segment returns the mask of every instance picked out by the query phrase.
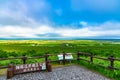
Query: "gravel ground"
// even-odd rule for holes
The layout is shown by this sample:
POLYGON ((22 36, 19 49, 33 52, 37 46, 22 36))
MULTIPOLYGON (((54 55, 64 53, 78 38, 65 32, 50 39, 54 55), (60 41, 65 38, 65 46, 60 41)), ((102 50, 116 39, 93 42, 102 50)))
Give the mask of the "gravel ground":
MULTIPOLYGON (((30 73, 22 74, 14 76, 11 80, 111 80, 101 75, 86 69, 79 66, 69 66, 67 67, 62 67, 53 69, 53 71, 51 72, 38 72, 30 73)), ((7 78, 4 76, 2 77, 0 77, 0 80, 4 80, 7 78)))

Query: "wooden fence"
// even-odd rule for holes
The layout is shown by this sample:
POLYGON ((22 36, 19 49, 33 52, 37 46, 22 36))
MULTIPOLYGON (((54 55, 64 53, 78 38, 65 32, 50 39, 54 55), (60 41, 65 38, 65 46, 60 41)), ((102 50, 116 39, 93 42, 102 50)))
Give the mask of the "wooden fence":
MULTIPOLYGON (((109 65, 108 66, 104 66, 99 64, 96 65, 106 68, 107 68, 111 70, 120 70, 120 68, 117 68, 113 65, 115 65, 114 62, 116 61, 120 61, 120 59, 116 58, 113 57, 115 56, 109 56, 108 58, 104 58, 96 56, 95 57, 92 53, 88 53, 78 52, 77 53, 73 53, 70 55, 74 55, 77 57, 73 57, 75 58, 71 60, 74 60, 79 61, 77 62, 84 60, 82 61, 86 61, 89 62, 92 66, 92 64, 96 64, 94 62, 95 59, 99 59, 104 61, 108 61, 109 63, 108 62, 109 65), (89 57, 89 59, 82 58, 84 57, 82 56, 89 57)), ((24 54, 22 57, 12 58, 0 58, 0 61, 5 60, 9 60, 22 59, 24 65, 25 63, 26 65, 26 61, 29 59, 37 59, 44 58, 45 60, 46 65, 50 67, 47 67, 49 72, 50 71, 52 70, 51 67, 50 62, 55 62, 60 60, 49 60, 49 57, 52 56, 56 56, 59 54, 46 54, 42 56, 33 57, 29 58, 31 57, 26 57, 24 54)), ((63 64, 64 65, 65 65, 67 61, 66 57, 66 53, 64 52, 61 54, 63 55, 63 59, 61 60, 63 64)), ((0 69, 7 68, 8 68, 8 74, 6 75, 10 74, 8 77, 8 79, 11 74, 9 71, 9 69, 12 67, 10 66, 14 64, 9 63, 11 64, 8 66, 1 66, 0 69)), ((18 73, 17 71, 16 73, 18 73)), ((36 69, 37 71, 37 68, 36 69)), ((34 72, 34 69, 33 70, 34 72)), ((29 73, 29 70, 28 71, 29 73)))
POLYGON ((77 54, 77 60, 80 61, 78 60, 83 60, 88 62, 99 66, 102 67, 112 70, 120 70, 120 68, 117 68, 114 66, 115 64, 114 65, 115 61, 120 61, 120 59, 116 58, 113 57, 115 56, 109 56, 108 58, 98 57, 100 56, 95 56, 91 53, 87 53, 79 52, 77 54), (95 58, 96 59, 100 59, 101 60, 108 61, 109 63, 109 65, 108 66, 104 66, 99 64, 94 63, 95 58), (88 60, 81 58, 81 56, 85 56, 83 55, 90 57, 90 60, 88 60))
POLYGON ((24 57, 12 58, 0 58, 0 60, 9 60, 22 59, 23 63, 24 64, 19 65, 15 65, 12 63, 9 64, 9 66, 4 66, 0 67, 0 69, 8 68, 7 71, 7 79, 9 79, 13 77, 14 75, 24 73, 38 71, 42 71, 46 70, 44 71, 48 70, 46 71, 51 72, 52 71, 52 67, 50 63, 50 61, 48 61, 48 54, 45 54, 47 55, 35 57, 29 58, 24 55, 22 56, 24 57), (29 59, 40 59, 41 58, 45 58, 44 62, 40 63, 41 62, 38 63, 34 63, 28 64, 25 62, 29 59))

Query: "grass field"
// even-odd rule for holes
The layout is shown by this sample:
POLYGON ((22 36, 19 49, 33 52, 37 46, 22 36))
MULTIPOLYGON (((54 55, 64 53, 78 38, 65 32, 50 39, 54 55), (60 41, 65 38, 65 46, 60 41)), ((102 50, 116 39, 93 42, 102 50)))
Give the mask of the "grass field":
MULTIPOLYGON (((7 41, 3 40, 3 42, 1 39, 0 44, 0 58, 5 58, 18 57, 24 55, 24 54, 29 57, 44 55, 44 54, 49 52, 51 54, 58 54, 63 52, 64 51, 66 52, 77 53, 77 51, 79 51, 89 53, 93 53, 93 55, 95 55, 108 58, 110 55, 114 55, 114 57, 120 58, 120 42, 104 41, 87 40, 5 40, 7 41)), ((118 80, 118 75, 120 75, 120 73, 119 71, 115 71, 109 74, 108 75, 109 70, 102 69, 95 66, 91 66, 88 64, 84 62, 85 63, 81 62, 79 63, 81 64, 88 67, 89 68, 94 69, 99 72, 107 76, 115 79, 118 80)), ((0 66, 4 66, 9 64, 12 61, 8 60, 6 61, 0 61, 0 66)), ((109 64, 103 61, 95 59, 97 60, 94 62, 100 63, 106 65, 108 65, 109 64)), ((14 60, 13 63, 18 64, 22 64, 21 60, 14 60)), ((40 59, 41 60, 28 61, 28 63, 34 62, 38 62, 42 60, 40 59)), ((120 63, 119 62, 115 62, 116 65, 114 66, 119 67, 120 65, 120 63)))

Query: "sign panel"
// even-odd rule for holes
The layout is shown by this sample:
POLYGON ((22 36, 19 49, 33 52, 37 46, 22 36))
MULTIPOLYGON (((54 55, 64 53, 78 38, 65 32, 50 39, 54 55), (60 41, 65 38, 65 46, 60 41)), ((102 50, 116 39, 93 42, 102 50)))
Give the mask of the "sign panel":
POLYGON ((20 73, 29 72, 40 70, 45 70, 46 68, 46 63, 36 63, 32 64, 26 64, 20 65, 15 67, 15 72, 16 74, 20 73))
MULTIPOLYGON (((66 60, 70 60, 73 59, 73 55, 72 57, 71 53, 66 53, 65 58, 66 60)), ((63 60, 63 54, 59 54, 58 57, 59 60, 63 60)))

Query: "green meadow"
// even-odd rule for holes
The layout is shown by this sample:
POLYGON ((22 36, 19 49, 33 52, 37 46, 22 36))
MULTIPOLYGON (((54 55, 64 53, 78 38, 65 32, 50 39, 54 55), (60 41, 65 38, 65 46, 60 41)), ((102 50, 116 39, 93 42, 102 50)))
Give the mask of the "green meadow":
MULTIPOLYGON (((77 53, 78 51, 88 53, 93 53, 93 55, 107 58, 112 55, 116 58, 120 58, 120 42, 105 41, 87 40, 1 40, 0 43, 0 58, 8 58, 19 57, 25 55, 28 57, 32 57, 44 55, 45 53, 54 54, 58 54, 63 52, 63 51, 67 53, 77 53)), ((120 71, 116 70, 113 71, 99 67, 98 66, 93 64, 93 65, 88 63, 84 61, 80 61, 79 64, 84 66, 88 68, 98 72, 106 76, 116 80, 119 80, 120 71)), ((7 60, 3 61, 0 61, 0 66, 6 66, 11 62, 13 62, 15 64, 22 64, 22 61, 20 60, 7 60)), ((108 66, 109 64, 110 63, 102 60, 95 59, 95 61, 93 61, 97 64, 101 64, 105 66, 108 66)), ((27 64, 28 63, 32 63, 41 61, 43 59, 36 59, 34 60, 28 60, 27 64)), ((120 61, 115 61, 115 67, 120 68, 120 61)), ((54 57, 53 57, 50 59, 58 59, 54 57)), ((84 57, 82 58, 88 59, 88 57, 84 57)))

